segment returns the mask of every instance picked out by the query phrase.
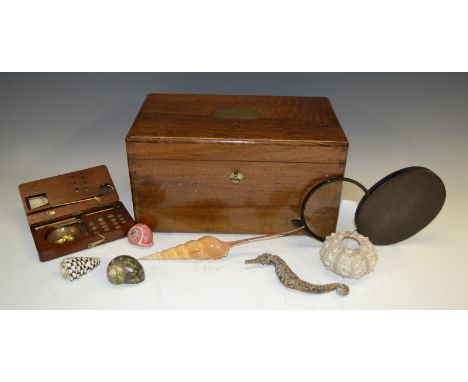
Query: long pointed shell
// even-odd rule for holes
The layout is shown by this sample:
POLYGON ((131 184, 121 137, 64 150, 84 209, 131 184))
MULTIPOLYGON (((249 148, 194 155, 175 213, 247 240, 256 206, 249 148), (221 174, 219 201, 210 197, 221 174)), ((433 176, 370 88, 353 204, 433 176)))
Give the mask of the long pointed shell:
POLYGON ((140 258, 140 260, 159 260, 182 259, 198 259, 202 260, 207 259, 218 259, 227 255, 230 247, 230 245, 212 236, 205 236, 197 240, 192 240, 180 245, 140 258))

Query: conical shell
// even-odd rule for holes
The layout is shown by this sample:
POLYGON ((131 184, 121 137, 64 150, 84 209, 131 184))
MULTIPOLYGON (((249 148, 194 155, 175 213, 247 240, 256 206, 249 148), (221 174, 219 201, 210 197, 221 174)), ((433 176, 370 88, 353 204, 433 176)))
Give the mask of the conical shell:
POLYGON ((71 281, 74 281, 95 268, 100 264, 100 259, 95 257, 70 257, 62 260, 59 265, 60 271, 63 277, 71 281))
POLYGON ((183 259, 199 259, 197 260, 219 259, 227 255, 231 245, 211 236, 204 236, 197 240, 192 240, 180 245, 140 258, 140 260, 160 260, 183 259))

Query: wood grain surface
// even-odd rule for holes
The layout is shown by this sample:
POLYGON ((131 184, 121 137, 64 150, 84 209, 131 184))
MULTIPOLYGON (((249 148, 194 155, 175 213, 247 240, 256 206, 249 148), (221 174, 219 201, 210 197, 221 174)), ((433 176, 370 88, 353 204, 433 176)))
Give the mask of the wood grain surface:
POLYGON ((121 214, 125 223, 115 225, 109 224, 103 227, 99 227, 99 232, 105 236, 105 242, 125 237, 129 229, 134 223, 133 219, 120 201, 119 197, 106 166, 102 165, 30 182, 19 185, 19 190, 24 209, 37 250, 41 261, 46 261, 88 248, 89 244, 102 238, 86 224, 111 214, 121 214), (73 224, 80 230, 80 235, 73 241, 63 244, 48 243, 47 237, 56 227, 47 227, 36 231, 36 227, 54 223, 59 223, 71 218, 82 218, 82 223, 73 224), (48 200, 48 204, 37 208, 31 208, 28 198, 44 194, 48 200), (94 199, 77 203, 60 206, 62 204, 93 197, 99 195, 99 200, 94 199), (102 194, 101 185, 108 185, 112 186, 112 191, 106 194, 102 194), (108 211, 100 213, 95 213, 112 208, 112 212, 108 211), (89 217, 85 215, 92 213, 89 217), (104 231, 104 227, 109 229, 104 231))
MULTIPOLYGON (((285 231, 292 228, 291 219, 298 219, 303 198, 311 187, 326 177, 344 175, 348 143, 328 100, 321 97, 220 96, 219 96, 149 94, 127 136, 127 151, 133 201, 136 220, 149 225, 154 231, 241 233, 267 233, 285 231), (230 175, 234 172, 242 173, 243 178, 238 184, 231 183, 230 175)), ((328 226, 336 224, 336 208, 333 215, 323 221, 328 226)))
POLYGON ((314 145, 325 144, 348 146, 347 140, 328 99, 323 97, 230 96, 213 95, 149 94, 146 99, 127 137, 128 142, 211 142, 256 143, 298 145, 310 144, 314 145), (255 119, 229 118, 218 118, 218 112, 227 110, 256 111, 259 115, 255 119))

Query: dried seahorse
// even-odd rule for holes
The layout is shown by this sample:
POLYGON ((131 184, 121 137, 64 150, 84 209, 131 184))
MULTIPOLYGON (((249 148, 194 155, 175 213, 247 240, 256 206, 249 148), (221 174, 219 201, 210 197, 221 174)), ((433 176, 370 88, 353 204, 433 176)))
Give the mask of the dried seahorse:
POLYGON ((212 260, 219 259, 227 255, 230 249, 235 246, 261 240, 271 239, 276 237, 287 236, 304 228, 302 227, 293 230, 278 234, 265 235, 229 242, 224 242, 212 236, 205 236, 198 239, 189 241, 171 248, 142 257, 138 260, 162 260, 185 259, 212 260))
POLYGON ((312 284, 302 280, 295 274, 281 257, 267 253, 258 256, 257 258, 245 261, 246 264, 251 264, 274 265, 276 270, 276 274, 283 285, 289 288, 308 293, 326 293, 335 290, 339 295, 346 296, 349 292, 349 288, 347 285, 340 283, 335 283, 320 285, 312 284))

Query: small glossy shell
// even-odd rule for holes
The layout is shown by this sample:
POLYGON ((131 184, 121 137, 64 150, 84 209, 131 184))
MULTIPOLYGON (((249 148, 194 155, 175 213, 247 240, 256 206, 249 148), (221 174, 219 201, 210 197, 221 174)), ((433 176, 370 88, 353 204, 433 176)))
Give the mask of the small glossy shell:
POLYGON ((64 259, 60 262, 59 267, 61 273, 63 277, 71 281, 74 281, 95 268, 100 264, 100 259, 95 257, 70 257, 64 259))
POLYGON ((145 275, 144 270, 142 266, 137 259, 127 255, 123 255, 115 258, 108 264, 107 271, 107 277, 109 281, 113 284, 117 285, 124 284, 135 284, 143 282, 145 279, 145 275))
POLYGON ((320 257, 326 268, 346 278, 359 278, 374 270, 378 259, 378 254, 376 248, 367 237, 354 232, 339 232, 332 234, 326 238, 320 251, 320 257), (354 239, 358 244, 358 248, 350 248, 343 245, 345 239, 354 239))
POLYGON ((153 233, 150 228, 146 224, 138 223, 131 227, 129 231, 127 236, 130 243, 136 245, 145 247, 149 247, 153 245, 153 233))

